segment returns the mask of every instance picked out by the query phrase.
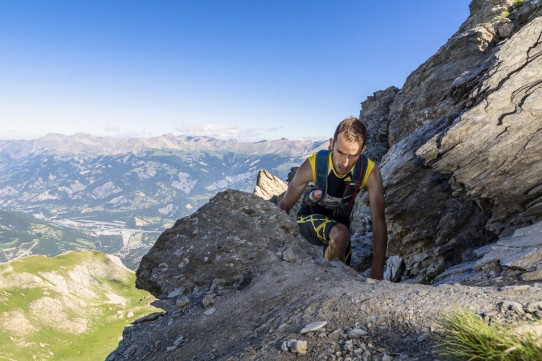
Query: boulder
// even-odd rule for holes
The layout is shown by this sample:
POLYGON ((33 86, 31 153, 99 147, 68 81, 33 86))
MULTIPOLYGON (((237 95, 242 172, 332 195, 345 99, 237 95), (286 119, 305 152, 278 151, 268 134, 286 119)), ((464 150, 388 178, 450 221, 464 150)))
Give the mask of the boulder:
POLYGON ((279 259, 276 253, 279 248, 289 245, 298 259, 307 257, 309 248, 300 247, 301 242, 295 237, 298 233, 297 225, 289 219, 287 215, 275 205, 255 195, 233 190, 228 190, 218 194, 195 213, 176 222, 172 228, 163 232, 149 252, 143 258, 137 271, 137 287, 145 289, 158 297, 166 297, 171 292, 181 287, 189 291, 197 287, 208 287, 215 279, 220 278, 229 288, 242 288, 250 284, 252 278, 270 263, 279 259))

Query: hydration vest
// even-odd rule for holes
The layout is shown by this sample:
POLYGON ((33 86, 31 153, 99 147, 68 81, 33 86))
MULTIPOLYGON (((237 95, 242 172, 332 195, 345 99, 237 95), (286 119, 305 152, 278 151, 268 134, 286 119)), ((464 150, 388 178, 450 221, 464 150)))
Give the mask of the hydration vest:
POLYGON ((329 164, 329 150, 320 150, 316 155, 315 165, 316 175, 316 183, 312 188, 308 190, 309 194, 313 189, 318 189, 322 191, 322 198, 317 202, 308 202, 309 205, 314 205, 321 206, 327 209, 332 209, 336 215, 343 217, 349 217, 353 207, 356 196, 359 191, 366 173, 369 161, 366 155, 362 153, 357 161, 351 171, 352 176, 350 182, 346 183, 344 192, 341 200, 338 204, 331 206, 324 201, 327 195, 327 188, 329 164))

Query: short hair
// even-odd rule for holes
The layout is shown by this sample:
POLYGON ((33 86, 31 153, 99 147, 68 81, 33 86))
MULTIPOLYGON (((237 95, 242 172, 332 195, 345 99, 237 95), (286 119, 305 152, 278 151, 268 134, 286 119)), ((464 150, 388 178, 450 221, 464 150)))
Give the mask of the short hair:
POLYGON ((350 142, 355 141, 360 142, 362 147, 364 146, 367 138, 367 130, 365 125, 358 119, 354 117, 349 117, 340 122, 336 129, 334 136, 334 142, 336 142, 339 134, 343 134, 346 140, 350 142))

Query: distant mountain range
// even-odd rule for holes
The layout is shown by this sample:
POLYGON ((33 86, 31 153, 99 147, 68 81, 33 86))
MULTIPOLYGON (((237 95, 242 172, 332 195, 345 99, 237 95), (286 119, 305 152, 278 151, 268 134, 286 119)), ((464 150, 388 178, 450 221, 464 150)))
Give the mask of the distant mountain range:
POLYGON ((297 166, 310 153, 327 147, 327 142, 293 141, 285 139, 248 143, 204 137, 179 136, 167 135, 145 139, 97 137, 86 134, 67 135, 51 134, 35 140, 0 140, 0 211, 0 262, 24 255, 37 254, 56 255, 72 249, 94 249, 118 255, 129 268, 136 268, 141 257, 164 229, 169 227, 178 219, 188 215, 205 203, 217 192, 229 188, 252 192, 258 170, 265 169, 283 179, 292 167, 297 166))
POLYGON ((84 157, 90 157, 98 155, 114 155, 130 153, 136 155, 144 154, 150 150, 191 151, 201 152, 210 151, 229 152, 254 155, 277 154, 294 157, 303 156, 321 146, 327 147, 328 141, 289 140, 285 138, 274 140, 264 140, 256 142, 245 142, 202 136, 177 136, 170 134, 156 137, 144 138, 131 138, 99 137, 84 133, 78 133, 71 136, 59 134, 50 134, 34 140, 0 140, 0 154, 6 154, 15 159, 42 152, 58 155, 66 155, 84 157))

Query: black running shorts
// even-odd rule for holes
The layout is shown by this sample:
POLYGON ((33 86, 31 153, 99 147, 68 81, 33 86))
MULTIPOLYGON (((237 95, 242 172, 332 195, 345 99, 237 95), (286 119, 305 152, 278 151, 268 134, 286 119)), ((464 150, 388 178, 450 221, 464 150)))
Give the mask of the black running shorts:
MULTIPOLYGON (((310 243, 319 246, 323 246, 324 255, 329 243, 331 229, 336 225, 340 223, 335 220, 320 214, 309 214, 307 215, 298 215, 297 222, 301 235, 310 243)), ((350 266, 351 256, 351 245, 349 241, 346 253, 346 264, 350 266)))

